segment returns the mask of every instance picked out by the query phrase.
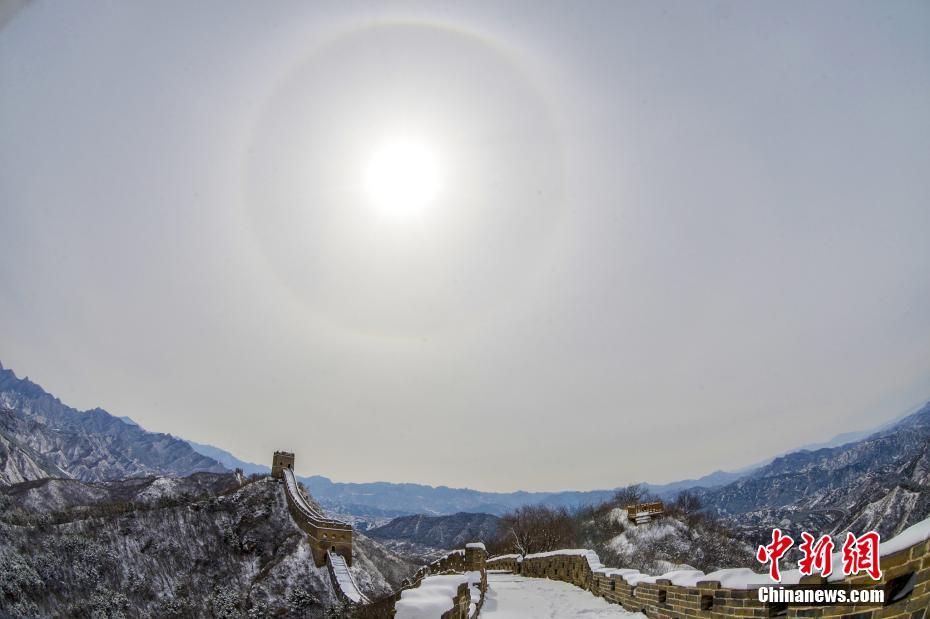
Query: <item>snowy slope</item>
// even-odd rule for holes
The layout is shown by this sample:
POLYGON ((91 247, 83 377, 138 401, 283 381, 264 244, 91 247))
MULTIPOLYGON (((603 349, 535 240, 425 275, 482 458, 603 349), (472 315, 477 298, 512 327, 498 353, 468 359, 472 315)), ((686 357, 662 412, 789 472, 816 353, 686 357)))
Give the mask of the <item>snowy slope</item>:
POLYGON ((67 406, 27 378, 20 379, 11 371, 0 366, 0 485, 45 477, 69 477, 86 481, 96 481, 148 475, 188 475, 197 471, 224 472, 225 468, 214 460, 196 452, 186 442, 167 434, 148 432, 134 423, 128 423, 99 408, 86 411, 80 411, 67 406))
POLYGON ((713 515, 724 518, 733 529, 760 540, 776 525, 795 535, 803 530, 840 533, 850 530, 859 532, 875 529, 887 538, 930 515, 930 403, 918 411, 891 426, 862 440, 838 447, 796 452, 779 458, 738 481, 720 488, 700 492, 701 499, 713 515))
POLYGON ((569 583, 546 579, 526 578, 510 574, 491 572, 488 576, 489 586, 481 612, 481 617, 489 619, 563 619, 571 617, 583 617, 593 619, 634 618, 645 619, 645 614, 627 612, 620 605, 607 603, 609 602, 569 583))
POLYGON ((710 571, 720 568, 752 564, 754 547, 733 538, 731 533, 714 522, 697 515, 671 511, 664 516, 645 524, 635 525, 629 522, 626 510, 616 505, 606 505, 583 513, 579 528, 581 546, 594 549, 605 564, 630 568, 650 573, 662 573, 677 569, 698 569, 710 571))
MULTIPOLYGON (((282 615, 320 617, 337 603, 327 568, 315 568, 305 533, 297 527, 288 511, 282 486, 269 478, 241 484, 235 475, 202 473, 188 478, 155 478, 93 483, 65 480, 44 480, 0 489, 0 615, 107 616, 244 616, 250 611, 256 616, 282 615)), ((393 591, 415 569, 361 535, 355 544, 352 574, 362 593, 376 597, 393 591)))

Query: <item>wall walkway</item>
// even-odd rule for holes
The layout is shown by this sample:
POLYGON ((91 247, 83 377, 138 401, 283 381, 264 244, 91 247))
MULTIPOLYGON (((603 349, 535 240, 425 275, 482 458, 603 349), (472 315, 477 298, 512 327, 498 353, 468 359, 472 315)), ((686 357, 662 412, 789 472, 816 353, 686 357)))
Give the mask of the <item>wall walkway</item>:
POLYGON ((285 490, 288 506, 292 516, 299 527, 308 534, 315 563, 319 568, 327 563, 327 556, 331 553, 340 555, 350 567, 352 563, 352 526, 339 520, 327 518, 309 503, 300 491, 293 471, 289 469, 283 469, 283 475, 285 490))
MULTIPOLYGON (((642 574, 635 570, 604 567, 595 552, 588 550, 566 550, 525 556, 509 555, 493 557, 486 562, 488 570, 504 570, 530 577, 547 578, 569 582, 628 610, 642 612, 652 619, 697 619, 739 617, 851 617, 857 619, 923 619, 930 616, 930 519, 915 525, 881 546, 882 581, 874 582, 867 575, 830 579, 831 583, 874 585, 885 589, 885 605, 814 607, 800 607, 758 602, 757 591, 759 585, 772 585, 765 574, 757 574, 748 569, 723 570, 709 574, 694 571, 674 572, 657 577, 642 574)), ((785 571, 782 582, 795 582, 785 588, 795 588, 826 582, 820 576, 800 578, 798 573, 785 571)))

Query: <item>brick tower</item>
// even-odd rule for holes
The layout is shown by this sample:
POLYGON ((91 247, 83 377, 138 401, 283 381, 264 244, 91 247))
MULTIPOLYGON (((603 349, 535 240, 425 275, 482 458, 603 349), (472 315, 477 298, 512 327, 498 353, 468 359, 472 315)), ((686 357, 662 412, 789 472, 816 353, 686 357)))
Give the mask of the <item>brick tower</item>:
POLYGON ((293 470, 294 462, 295 458, 294 453, 281 451, 275 451, 274 453, 271 473, 273 478, 284 478, 283 469, 289 469, 293 470))

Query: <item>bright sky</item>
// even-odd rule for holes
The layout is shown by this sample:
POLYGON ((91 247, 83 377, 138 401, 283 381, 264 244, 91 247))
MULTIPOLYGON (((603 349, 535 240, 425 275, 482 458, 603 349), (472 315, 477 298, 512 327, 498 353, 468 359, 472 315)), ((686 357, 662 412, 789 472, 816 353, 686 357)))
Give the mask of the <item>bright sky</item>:
POLYGON ((387 3, 227 2, 12 2, 0 14, 0 360, 80 409, 99 405, 149 428, 220 446, 248 460, 269 463, 273 449, 295 450, 299 472, 348 481, 408 481, 495 490, 611 487, 635 481, 669 481, 742 466, 840 432, 874 427, 930 398, 930 10, 928 2, 525 2, 387 3))

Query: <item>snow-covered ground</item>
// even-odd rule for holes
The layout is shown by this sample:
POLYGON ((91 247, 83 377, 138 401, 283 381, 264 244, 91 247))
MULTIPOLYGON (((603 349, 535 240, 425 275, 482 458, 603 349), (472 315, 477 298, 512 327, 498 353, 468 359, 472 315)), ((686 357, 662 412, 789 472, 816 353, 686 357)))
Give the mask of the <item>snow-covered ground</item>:
POLYGON ((582 589, 568 583, 541 578, 527 578, 507 573, 498 573, 488 572, 489 586, 481 612, 481 618, 500 619, 517 619, 538 618, 565 619, 575 617, 583 617, 587 619, 618 618, 646 618, 642 613, 631 613, 623 609, 620 605, 612 604, 582 589))
POLYGON ((418 587, 403 591, 401 598, 395 605, 396 619, 434 619, 452 608, 453 601, 461 584, 468 582, 471 596, 471 605, 469 611, 469 615, 473 614, 480 597, 480 572, 470 571, 463 574, 436 575, 425 578, 418 587))

